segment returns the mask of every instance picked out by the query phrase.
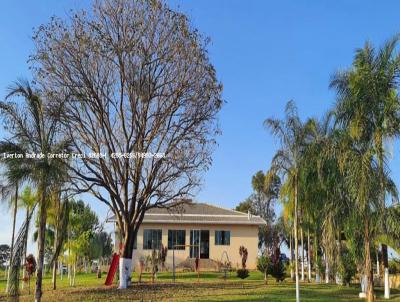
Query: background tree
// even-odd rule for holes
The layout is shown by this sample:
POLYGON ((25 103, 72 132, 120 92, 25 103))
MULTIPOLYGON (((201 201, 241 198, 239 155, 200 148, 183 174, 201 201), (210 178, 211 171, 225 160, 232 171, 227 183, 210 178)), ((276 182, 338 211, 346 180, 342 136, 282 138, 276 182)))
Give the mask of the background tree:
POLYGON ((9 262, 10 256, 10 246, 6 244, 2 244, 1 246, 0 244, 0 267, 5 268, 9 262))
POLYGON ((123 238, 123 250, 121 260, 120 288, 124 288, 132 267, 133 242, 145 213, 149 208, 164 206, 174 199, 189 195, 200 183, 199 173, 207 170, 211 163, 211 152, 215 143, 215 137, 219 132, 216 118, 222 104, 221 97, 222 86, 217 80, 215 71, 207 56, 207 41, 191 25, 186 16, 171 9, 161 1, 132 1, 111 0, 95 2, 91 13, 76 12, 66 21, 56 18, 40 27, 34 37, 36 49, 32 59, 35 63, 36 79, 55 94, 66 97, 63 120, 74 143, 75 152, 84 153, 105 153, 106 157, 88 158, 74 162, 75 183, 80 192, 89 192, 110 207, 114 214, 123 238), (115 158, 111 154, 129 153, 129 157, 115 158))
MULTIPOLYGON (((1 189, 2 200, 8 200, 8 206, 13 209, 12 210, 12 231, 11 236, 10 255, 11 255, 13 254, 15 237, 16 224, 16 220, 18 208, 18 183, 6 183, 8 184, 2 186, 1 189), (11 193, 15 192, 15 194, 11 193)), ((9 275, 7 278, 6 292, 8 292, 9 282, 9 275)), ((11 266, 12 258, 11 256, 10 256, 9 261, 9 266, 11 266)))
POLYGON ((243 201, 238 204, 235 208, 235 210, 240 212, 247 213, 249 212, 255 215, 255 211, 252 207, 252 201, 250 197, 249 197, 245 200, 243 201))
POLYGON ((300 301, 299 281, 298 270, 298 213, 299 181, 299 175, 301 159, 308 141, 310 134, 310 125, 302 123, 298 115, 296 106, 292 100, 286 104, 285 115, 286 115, 284 120, 268 119, 264 122, 265 126, 269 128, 274 136, 278 139, 281 145, 272 160, 271 167, 271 171, 274 173, 281 174, 287 184, 286 188, 288 188, 290 193, 289 196, 294 205, 294 226, 295 258, 296 297, 296 301, 300 301))
MULTIPOLYGON (((67 248, 69 251, 69 263, 74 271, 78 263, 82 261, 86 273, 88 271, 89 261, 94 252, 92 249, 95 248, 91 245, 96 238, 96 233, 101 230, 97 214, 91 209, 89 205, 84 203, 81 199, 77 201, 70 201, 70 212, 68 228, 68 237, 67 248)), ((75 283, 71 278, 71 285, 75 283)), ((100 254, 96 255, 96 259, 100 254)))
MULTIPOLYGON (((388 41, 379 49, 367 42, 363 48, 357 50, 351 68, 345 71, 339 72, 334 75, 331 85, 337 93, 337 110, 338 120, 349 132, 352 138, 370 143, 377 161, 379 172, 379 199, 384 209, 386 207, 385 184, 385 158, 388 152, 385 142, 399 136, 400 114, 400 105, 398 92, 400 73, 400 56, 396 51, 399 39, 397 35, 388 41)), ((388 270, 388 258, 387 245, 382 242, 382 252, 385 277, 385 298, 390 298, 390 292, 388 270)), ((385 230, 385 215, 382 215, 382 226, 385 230)))
POLYGON ((30 182, 37 188, 39 205, 38 258, 35 301, 40 301, 42 294, 42 280, 45 245, 45 232, 47 216, 47 196, 53 185, 64 182, 67 177, 65 161, 60 158, 49 158, 47 154, 52 153, 56 154, 68 151, 69 141, 64 139, 60 134, 59 104, 48 105, 47 95, 41 95, 37 89, 33 88, 26 82, 17 82, 10 90, 5 102, 0 102, 0 107, 5 129, 10 134, 10 138, 0 141, 0 153, 35 154, 44 154, 38 158, 32 159, 25 156, 21 157, 3 157, 1 163, 7 167, 5 177, 10 184, 30 182), (10 97, 15 97, 16 102, 9 102, 10 97))
MULTIPOLYGON (((31 215, 33 216, 33 212, 36 206, 37 202, 37 195, 33 192, 32 191, 31 187, 27 186, 23 189, 23 190, 19 197, 18 203, 20 208, 25 209, 26 213, 25 218, 25 223, 27 226, 27 234, 25 238, 23 239, 25 240, 24 245, 24 256, 23 263, 26 263, 27 249, 29 234, 30 225, 29 223, 31 215)), ((23 273, 23 279, 24 279, 26 275, 26 271, 24 268, 23 273)), ((24 288, 24 283, 22 283, 22 288, 24 288)))

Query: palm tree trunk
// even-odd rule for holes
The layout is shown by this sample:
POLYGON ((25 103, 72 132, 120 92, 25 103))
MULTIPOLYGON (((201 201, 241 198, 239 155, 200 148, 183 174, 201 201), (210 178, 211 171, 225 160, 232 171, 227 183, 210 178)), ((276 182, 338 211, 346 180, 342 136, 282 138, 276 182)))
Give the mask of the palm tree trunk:
POLYGON ((328 257, 327 253, 325 251, 325 262, 326 266, 325 271, 325 283, 328 284, 330 280, 330 271, 328 257))
POLYGON ((311 282, 311 253, 310 236, 310 231, 308 228, 308 257, 307 261, 308 267, 308 282, 311 282))
MULTIPOLYGON (((13 218, 12 235, 10 253, 10 257, 9 268, 10 268, 11 266, 12 261, 12 257, 14 250, 15 232, 16 222, 16 218, 18 206, 18 185, 17 183, 15 190, 15 195, 13 213, 13 218)), ((11 270, 9 269, 8 274, 6 289, 6 292, 8 292, 9 286, 10 272, 11 270)))
MULTIPOLYGON (((56 290, 57 269, 57 263, 58 263, 57 259, 54 259, 53 267, 52 278, 52 284, 53 290, 56 290)), ((54 251, 56 251, 57 245, 57 239, 58 235, 57 226, 55 229, 54 246, 54 251)))
POLYGON ((294 182, 295 189, 294 187, 295 194, 294 198, 295 204, 294 209, 295 215, 294 224, 295 254, 295 270, 296 290, 296 302, 300 302, 300 293, 299 284, 298 263, 298 234, 297 230, 298 226, 298 190, 297 175, 295 175, 295 184, 294 182))
POLYGON ((54 252, 56 257, 55 257, 53 265, 53 269, 52 280, 53 290, 56 290, 57 265, 58 260, 57 262, 58 255, 56 255, 57 251, 58 239, 59 235, 58 233, 59 227, 60 211, 60 207, 59 200, 57 197, 55 201, 56 202, 55 209, 55 214, 56 212, 55 218, 56 216, 54 235, 54 252))
POLYGON ((341 264, 342 258, 341 260, 342 255, 342 251, 341 236, 341 231, 339 227, 338 234, 338 250, 337 257, 336 274, 336 283, 342 285, 343 285, 343 276, 341 275, 340 274, 337 268, 341 264))
MULTIPOLYGON (((378 141, 378 163, 379 167, 380 195, 380 199, 381 205, 385 215, 386 206, 385 201, 385 197, 384 174, 384 155, 383 138, 380 134, 378 141)), ((386 244, 382 243, 381 245, 382 255, 383 268, 384 280, 384 298, 389 300, 390 296, 389 273, 388 264, 388 249, 386 244)), ((383 219, 383 228, 385 232, 386 230, 385 219, 383 219)))
POLYGON ((365 222, 365 228, 364 233, 365 239, 365 273, 367 276, 367 288, 366 292, 367 302, 373 302, 374 300, 374 293, 373 276, 372 263, 370 251, 370 243, 369 228, 369 224, 368 217, 366 217, 365 222))
POLYGON ((319 263, 318 256, 318 247, 317 236, 315 232, 314 235, 314 240, 315 258, 314 263, 315 261, 315 267, 316 283, 320 283, 320 268, 318 264, 319 263))
POLYGON ((290 274, 292 281, 294 278, 293 261, 293 249, 292 242, 293 240, 292 235, 293 231, 291 228, 289 238, 289 243, 290 255, 289 253, 290 261, 290 274))
POLYGON ((303 229, 301 226, 300 230, 301 234, 301 281, 303 281, 305 280, 304 273, 304 242, 303 233, 303 229))
POLYGON ((73 265, 73 274, 72 281, 73 279, 72 283, 72 286, 75 286, 76 269, 76 258, 73 265))
MULTIPOLYGON (((28 234, 29 230, 29 226, 27 226, 27 232, 26 236, 24 240, 24 255, 23 266, 24 264, 23 273, 23 280, 25 280, 26 276, 26 271, 25 267, 27 252, 28 234)), ((30 210, 29 206, 27 206, 26 211, 26 217, 25 219, 26 223, 28 222, 29 218, 30 210)), ((25 282, 22 282, 22 289, 24 289, 24 286, 25 282)))
POLYGON ((47 217, 47 212, 46 197, 45 190, 42 190, 41 195, 41 199, 39 215, 38 243, 38 257, 37 274, 35 294, 35 302, 40 302, 42 295, 42 284, 43 272, 44 262, 45 240, 46 223, 47 217))

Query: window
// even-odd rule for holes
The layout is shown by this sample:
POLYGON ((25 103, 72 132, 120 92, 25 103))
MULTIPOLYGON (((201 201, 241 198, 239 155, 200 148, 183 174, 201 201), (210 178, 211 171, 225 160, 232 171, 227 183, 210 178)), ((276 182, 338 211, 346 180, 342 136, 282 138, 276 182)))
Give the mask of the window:
POLYGON ((143 249, 151 250, 155 249, 156 250, 160 249, 162 240, 162 230, 154 229, 144 229, 143 249))
POLYGON ((215 231, 215 245, 230 245, 230 231, 215 231))
POLYGON ((168 249, 183 250, 185 250, 185 238, 186 234, 185 230, 168 230, 168 249), (182 246, 173 247, 176 245, 184 245, 182 246))
POLYGON ((134 238, 133 248, 134 250, 137 249, 137 233, 134 238))

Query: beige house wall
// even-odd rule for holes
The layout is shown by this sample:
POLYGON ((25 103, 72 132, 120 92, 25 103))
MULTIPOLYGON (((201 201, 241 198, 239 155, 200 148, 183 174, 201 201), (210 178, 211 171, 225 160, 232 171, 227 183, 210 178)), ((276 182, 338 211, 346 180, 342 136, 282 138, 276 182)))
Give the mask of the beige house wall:
MULTIPOLYGON (((143 250, 143 229, 162 229, 162 244, 168 247, 168 230, 186 230, 186 245, 190 245, 190 230, 209 230, 209 258, 216 261, 225 261, 226 257, 222 257, 223 253, 226 251, 233 268, 241 268, 241 258, 239 254, 239 247, 242 245, 246 247, 248 252, 247 268, 251 270, 256 269, 256 263, 258 255, 258 225, 236 225, 182 224, 151 224, 147 223, 140 226, 137 236, 137 248, 133 252, 133 262, 136 271, 138 268, 138 263, 141 256, 145 257, 151 255, 152 250, 143 250), (230 245, 215 245, 215 230, 230 231, 230 245)), ((191 249, 187 246, 184 250, 175 250, 175 266, 188 258, 191 249)), ((173 258, 173 254, 172 250, 168 250, 166 265, 169 269, 172 269, 173 258)))

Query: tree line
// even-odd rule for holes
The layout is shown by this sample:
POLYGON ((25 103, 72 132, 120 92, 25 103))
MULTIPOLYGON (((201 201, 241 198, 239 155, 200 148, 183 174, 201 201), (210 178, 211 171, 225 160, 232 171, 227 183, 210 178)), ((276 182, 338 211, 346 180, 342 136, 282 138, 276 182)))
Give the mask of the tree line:
POLYGON ((289 247, 291 276, 296 282, 296 301, 300 300, 300 281, 311 280, 313 273, 317 282, 321 282, 321 275, 325 274, 325 282, 349 283, 357 271, 362 278, 363 289, 368 301, 374 301, 374 284, 381 280, 384 284, 384 298, 390 297, 388 247, 400 251, 400 211, 397 186, 391 177, 390 161, 395 143, 400 133, 400 101, 398 92, 400 75, 400 56, 397 51, 400 37, 395 36, 378 49, 368 42, 363 48, 357 49, 351 66, 347 69, 336 73, 332 76, 330 87, 336 94, 335 105, 321 118, 309 118, 304 121, 300 118, 294 101, 287 102, 284 119, 267 118, 264 124, 278 142, 279 146, 265 175, 260 171, 253 178, 254 194, 238 206, 238 210, 249 209, 266 219, 268 231, 261 229, 260 238, 274 236, 264 241, 260 241, 269 256, 275 253, 270 247, 285 243, 289 247), (284 205, 282 215, 275 223, 267 210, 275 199, 284 205), (306 262, 308 266, 308 274, 304 272, 306 262), (263 207, 259 206, 260 195, 263 207))

